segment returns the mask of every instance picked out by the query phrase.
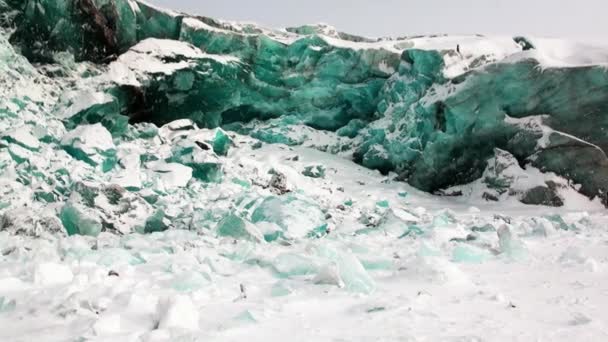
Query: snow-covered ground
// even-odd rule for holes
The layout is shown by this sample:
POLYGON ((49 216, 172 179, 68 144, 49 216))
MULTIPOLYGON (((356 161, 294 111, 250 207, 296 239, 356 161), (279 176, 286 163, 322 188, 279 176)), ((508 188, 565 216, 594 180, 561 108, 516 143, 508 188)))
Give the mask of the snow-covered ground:
MULTIPOLYGON (((338 157, 305 148, 266 145, 260 149, 240 148, 230 153, 226 173, 233 176, 268 164, 288 177, 288 186, 327 209, 330 233, 316 238, 297 239, 291 244, 249 242, 217 237, 213 232, 173 231, 152 234, 119 236, 103 232, 98 238, 75 236, 64 238, 48 235, 38 238, 0 234, 0 340, 6 341, 207 341, 438 341, 546 341, 601 340, 607 338, 608 297, 607 216, 604 210, 586 212, 519 205, 465 203, 461 200, 430 196, 338 157), (326 178, 309 178, 299 172, 308 165, 324 165, 326 178)), ((294 230, 306 219, 292 220, 294 230)))

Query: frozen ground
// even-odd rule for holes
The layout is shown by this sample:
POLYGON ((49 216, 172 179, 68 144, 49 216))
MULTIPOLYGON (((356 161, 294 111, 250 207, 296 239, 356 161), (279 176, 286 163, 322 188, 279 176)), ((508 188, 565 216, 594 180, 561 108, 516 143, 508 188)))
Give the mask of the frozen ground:
POLYGON ((257 164, 270 165, 284 173, 301 194, 329 209, 330 233, 317 239, 298 239, 291 244, 256 243, 216 237, 212 233, 181 231, 120 236, 103 232, 98 238, 75 236, 64 238, 48 235, 37 239, 0 233, 0 339, 4 341, 69 341, 73 340, 102 341, 278 341, 283 340, 306 341, 494 341, 498 340, 543 341, 600 340, 607 338, 606 320, 608 303, 606 211, 585 212, 518 205, 478 203, 477 208, 449 198, 434 198, 344 160, 308 149, 268 146, 255 150, 245 147, 231 154, 231 167, 255 168, 257 164), (322 164, 327 168, 325 179, 305 177, 298 171, 310 164, 322 164), (381 223, 365 230, 359 219, 366 215, 380 217, 381 223), (352 200, 352 207, 342 204, 352 200))

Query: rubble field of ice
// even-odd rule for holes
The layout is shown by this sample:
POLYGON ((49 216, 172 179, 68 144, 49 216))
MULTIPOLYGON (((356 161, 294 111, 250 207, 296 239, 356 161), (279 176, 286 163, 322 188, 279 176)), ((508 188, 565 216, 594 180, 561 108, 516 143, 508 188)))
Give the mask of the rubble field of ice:
MULTIPOLYGON (((511 82, 511 64, 536 77, 548 75, 534 100, 558 93, 552 77, 576 78, 592 92, 602 89, 608 50, 553 39, 467 36, 442 36, 373 40, 345 36, 327 25, 270 31, 256 26, 189 17, 179 18, 180 24, 209 40, 210 48, 245 48, 221 55, 185 42, 158 36, 182 14, 159 9, 142 1, 117 0, 125 23, 131 14, 151 33, 106 64, 80 60, 66 51, 52 51, 52 62, 28 61, 0 17, 0 341, 434 341, 608 341, 608 213, 601 199, 603 180, 600 174, 585 195, 583 185, 536 163, 547 152, 564 146, 584 151, 583 166, 605 171, 602 138, 571 134, 554 124, 549 113, 517 113, 516 109, 470 123, 457 115, 439 120, 434 115, 482 95, 466 93, 493 72, 511 82), (509 151, 493 145, 477 166, 483 171, 471 183, 456 182, 432 195, 406 183, 396 169, 381 169, 385 161, 413 151, 429 158, 429 170, 443 159, 432 160, 434 150, 413 150, 423 139, 440 151, 447 136, 469 123, 473 127, 515 127, 517 140, 509 151), (258 98, 268 109, 287 108, 295 113, 211 127, 196 121, 206 115, 181 104, 209 92, 223 97, 221 84, 241 87, 224 100, 235 105, 258 98), (369 118, 351 120, 337 129, 321 129, 297 110, 319 110, 316 121, 333 118, 335 104, 324 97, 331 90, 352 109, 374 92, 381 100, 369 118), (291 56, 277 84, 287 84, 294 103, 270 96, 283 90, 273 83, 270 61, 280 63, 251 46, 281 49, 301 43, 303 56, 291 56), (179 119, 160 124, 128 119, 152 113, 179 119), (331 73, 344 67, 358 83, 331 73), (522 146, 531 148, 530 159, 515 156, 522 146), (422 111, 439 98, 442 111, 422 111), (240 69, 260 75, 244 82, 240 69), (352 156, 362 147, 369 148, 361 161, 352 156), (142 99, 147 93, 160 94, 157 102, 142 99), (474 81, 449 83, 466 75, 474 81), (294 70, 312 77, 304 83, 294 70), (421 131, 420 136, 408 136, 408 129, 421 131), (466 94, 450 103, 450 95, 466 94), (151 108, 137 108, 138 100, 151 108)), ((596 94, 581 106, 601 113, 602 96, 596 94)), ((43 1, 25 14, 46 8, 64 10, 61 4, 43 1)), ((209 97, 199 105, 232 113, 209 97)), ((489 112, 497 102, 494 96, 482 103, 489 112)), ((74 27, 60 21, 52 34, 74 27)), ((506 87, 517 95, 526 84, 506 87)))
MULTIPOLYGON (((499 340, 596 340, 606 336, 606 309, 608 302, 607 216, 604 209, 586 211, 501 204, 471 203, 430 196, 342 159, 305 148, 268 145, 254 151, 247 139, 235 138, 237 147, 224 158, 227 178, 233 183, 198 190, 198 195, 173 207, 179 211, 225 207, 226 213, 215 227, 122 235, 105 232, 96 237, 42 233, 37 237, 0 232, 0 338, 4 341, 62 341, 78 339, 96 341, 205 341, 279 340, 312 341, 393 341, 426 340, 466 341, 499 340), (293 189, 288 198, 275 197, 272 187, 265 189, 267 169, 272 168, 287 178, 285 189, 293 189), (283 229, 294 238, 282 243, 264 241, 264 234, 283 229), (323 165, 324 178, 313 178, 302 175, 307 166, 323 165), (267 199, 286 203, 271 207, 271 212, 263 213, 267 199), (243 220, 228 212, 241 213, 245 221, 231 228, 231 221, 243 220), (225 236, 218 234, 225 225, 225 236)), ((168 185, 187 184, 188 173, 169 171, 168 185)))

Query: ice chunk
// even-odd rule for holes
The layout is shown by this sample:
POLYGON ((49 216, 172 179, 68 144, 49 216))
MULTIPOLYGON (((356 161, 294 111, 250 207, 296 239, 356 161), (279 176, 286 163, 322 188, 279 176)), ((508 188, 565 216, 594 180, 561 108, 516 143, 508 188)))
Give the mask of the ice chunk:
POLYGON ((471 245, 467 245, 461 244, 454 249, 452 253, 452 259, 454 262, 465 263, 481 263, 487 260, 491 255, 488 251, 471 245))
POLYGON ((256 242, 264 242, 264 237, 255 225, 233 213, 228 215, 218 223, 216 230, 219 236, 229 237, 256 242))
POLYGON ((344 281, 346 289, 350 291, 364 293, 368 294, 374 291, 375 287, 375 283, 369 275, 357 257, 350 253, 344 252, 339 255, 337 261, 337 265, 339 269, 339 273, 342 280, 344 281))
MULTIPOLYGON (((348 291, 368 294, 372 293, 376 287, 375 283, 356 256, 349 252, 339 250, 331 246, 325 245, 318 245, 315 249, 316 253, 321 257, 330 261, 330 267, 323 270, 323 277, 332 275, 331 264, 335 265, 335 267, 339 279, 343 282, 344 286, 348 291)), ((332 276, 331 279, 336 278, 332 276)))
POLYGON ((184 295, 177 295, 169 298, 165 298, 159 301, 157 308, 158 322, 158 329, 171 329, 173 328, 191 330, 198 330, 199 326, 199 313, 189 297, 184 295))
POLYGON ((499 247, 501 252, 510 257, 519 259, 525 257, 525 248, 523 244, 520 240, 513 236, 513 234, 508 226, 504 225, 499 228, 497 232, 499 239, 499 247))
POLYGON ((75 234, 91 236, 98 236, 102 229, 102 224, 100 220, 91 209, 82 206, 77 204, 67 204, 61 209, 60 218, 69 236, 75 234))
POLYGON ((16 300, 14 299, 10 300, 4 296, 0 296, 0 313, 4 313, 12 311, 16 308, 16 300))
POLYGON ((310 258, 299 254, 291 253, 283 253, 274 258, 272 265, 276 272, 283 277, 287 277, 311 275, 318 271, 318 265, 310 258))
POLYGON ((26 126, 22 126, 20 127, 5 133, 1 134, 1 139, 6 141, 10 143, 14 143, 32 151, 36 151, 40 149, 41 146, 39 140, 32 134, 30 129, 26 126))
POLYGON ((159 161, 149 163, 146 165, 148 169, 152 170, 167 190, 185 187, 192 178, 192 168, 178 163, 168 163, 159 161))
POLYGON ((232 182, 244 188, 249 189, 251 186, 250 182, 237 178, 232 178, 232 182))
POLYGON ((147 233, 161 232, 167 230, 169 227, 170 222, 165 216, 165 212, 159 208, 152 216, 147 219, 145 223, 144 232, 147 233))
POLYGON ((313 165, 311 166, 306 166, 304 170, 303 169, 302 174, 308 177, 315 178, 325 178, 326 170, 324 166, 320 165, 313 165))
POLYGON ((291 287, 287 285, 284 281, 279 281, 272 286, 271 291, 271 296, 276 297, 281 297, 290 295, 293 291, 291 287))
POLYGON ((216 154, 223 156, 227 155, 231 145, 232 145, 232 141, 225 131, 221 129, 217 129, 214 136, 213 141, 213 149, 216 154))
POLYGON ((360 258, 361 263, 367 271, 384 270, 391 270, 395 267, 393 261, 387 258, 377 257, 367 257, 363 258, 360 258))
POLYGON ((249 310, 245 310, 234 318, 236 321, 244 323, 257 323, 258 321, 253 313, 249 310))
POLYGON ((445 210, 441 212, 434 216, 432 224, 434 228, 444 228, 452 225, 456 223, 456 220, 454 215, 452 211, 448 210, 445 210))
POLYGON ((309 233, 322 226, 326 225, 325 215, 317 205, 307 200, 299 198, 295 195, 285 195, 287 196, 270 197, 266 198, 253 212, 251 218, 253 223, 264 222, 274 223, 282 229, 283 235, 287 238, 302 238, 308 236, 309 233))
POLYGON ((178 275, 173 279, 171 283, 171 287, 176 290, 182 292, 190 292, 198 290, 202 288, 210 283, 210 279, 208 275, 190 271, 178 275))
POLYGON ((388 201, 386 200, 381 200, 383 201, 378 201, 376 204, 378 207, 386 209, 390 207, 390 205, 388 201))
POLYGON ((106 172, 112 169, 116 163, 116 150, 110 132, 100 124, 82 125, 64 135, 61 141, 61 146, 71 155, 76 159, 83 161, 93 166, 100 166, 103 171, 106 172))
POLYGON ((187 136, 190 132, 198 129, 198 127, 192 120, 188 119, 179 119, 171 122, 161 127, 158 131, 158 136, 165 141, 169 142, 173 140, 178 137, 187 136))
POLYGON ((213 182, 217 183, 221 182, 223 173, 222 170, 222 165, 219 159, 207 144, 197 141, 183 140, 175 143, 172 148, 172 152, 171 161, 185 165, 192 168, 194 177, 205 182, 213 182))
POLYGON ((108 231, 126 234, 136 231, 143 231, 147 220, 153 215, 154 209, 144 198, 115 184, 100 186, 92 182, 75 182, 72 187, 72 192, 65 206, 60 215, 65 227, 70 227, 68 234, 98 235, 91 231, 93 222, 97 223, 101 222, 103 228, 108 231), (79 221, 81 226, 73 228, 71 222, 78 222, 78 217, 85 221, 79 221), (84 233, 83 227, 87 227, 88 233, 84 233))
POLYGON ((344 282, 341 278, 339 273, 338 266, 334 264, 330 264, 325 266, 320 269, 317 275, 313 278, 313 283, 323 285, 333 285, 342 288, 345 286, 344 282))

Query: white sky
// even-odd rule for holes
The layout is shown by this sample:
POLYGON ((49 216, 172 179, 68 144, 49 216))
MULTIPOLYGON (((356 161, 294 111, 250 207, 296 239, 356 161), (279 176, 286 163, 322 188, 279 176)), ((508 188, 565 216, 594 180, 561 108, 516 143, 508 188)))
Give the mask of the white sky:
POLYGON ((345 32, 367 36, 389 36, 442 33, 457 34, 470 34, 475 33, 501 35, 527 34, 537 36, 565 38, 608 45, 608 0, 406 0, 146 0, 160 6, 190 13, 231 20, 256 22, 265 26, 277 28, 322 22, 330 24, 345 32))

